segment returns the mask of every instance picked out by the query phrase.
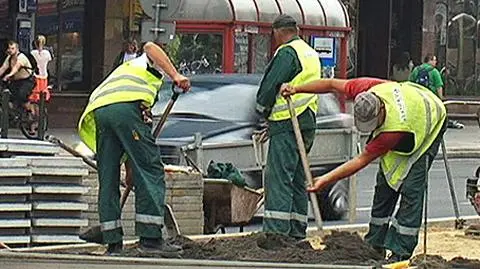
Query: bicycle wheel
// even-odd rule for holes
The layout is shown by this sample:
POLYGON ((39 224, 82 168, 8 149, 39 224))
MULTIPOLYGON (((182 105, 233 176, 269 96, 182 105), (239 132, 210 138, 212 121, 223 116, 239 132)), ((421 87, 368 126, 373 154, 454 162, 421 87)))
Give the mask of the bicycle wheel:
MULTIPOLYGON (((31 139, 37 139, 38 137, 38 132, 40 129, 39 122, 40 124, 40 118, 38 114, 34 115, 31 111, 23 110, 22 109, 22 114, 20 120, 19 127, 22 133, 26 138, 31 139)), ((46 109, 45 112, 45 118, 43 122, 43 129, 44 133, 47 129, 48 125, 48 117, 46 109)), ((38 111, 37 106, 38 108, 38 104, 32 104, 33 108, 38 111)))

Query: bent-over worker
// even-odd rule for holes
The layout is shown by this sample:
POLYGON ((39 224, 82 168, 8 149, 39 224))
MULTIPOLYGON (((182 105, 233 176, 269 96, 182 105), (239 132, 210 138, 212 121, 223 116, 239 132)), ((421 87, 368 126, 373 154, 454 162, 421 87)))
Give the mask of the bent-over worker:
POLYGON ((334 91, 354 100, 354 115, 356 127, 362 132, 371 133, 370 140, 361 154, 330 172, 317 178, 313 187, 307 189, 312 192, 318 191, 332 183, 350 176, 366 166, 377 158, 381 158, 375 190, 368 233, 364 240, 385 256, 385 249, 392 251, 389 262, 407 259, 411 256, 418 242, 418 235, 422 217, 424 193, 426 184, 427 174, 436 155, 445 130, 446 110, 441 100, 427 88, 410 82, 400 83, 371 78, 359 78, 348 80, 336 79, 318 80, 308 84, 293 87, 284 84, 281 93, 285 96, 297 93, 322 93, 334 91), (392 217, 397 201, 401 195, 400 206, 395 216, 392 217))
POLYGON ((124 63, 117 68, 92 92, 87 106, 80 119, 78 127, 80 138, 91 150, 97 153, 99 184, 98 205, 102 232, 104 240, 108 245, 107 254, 119 254, 122 250, 122 241, 123 233, 120 218, 121 214, 119 186, 120 182, 120 163, 125 153, 133 172, 133 184, 135 188, 136 233, 140 238, 140 250, 146 252, 154 252, 166 257, 178 256, 182 249, 168 243, 162 237, 161 229, 164 225, 164 208, 165 192, 164 171, 159 152, 155 143, 150 123, 144 121, 144 110, 151 107, 156 100, 158 91, 162 84, 163 76, 159 69, 170 76, 175 84, 186 91, 190 88, 190 81, 185 77, 179 74, 163 50, 153 42, 147 42, 144 46, 144 55, 124 63))

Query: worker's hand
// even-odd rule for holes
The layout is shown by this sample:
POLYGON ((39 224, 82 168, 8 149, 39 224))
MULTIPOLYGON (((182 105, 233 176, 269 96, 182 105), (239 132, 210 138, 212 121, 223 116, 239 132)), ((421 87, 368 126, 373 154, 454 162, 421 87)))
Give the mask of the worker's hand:
POLYGON ((173 79, 174 82, 176 86, 182 89, 183 89, 184 92, 188 92, 190 89, 191 85, 190 80, 186 77, 180 74, 177 74, 173 79))
POLYGON ((311 186, 307 187, 307 191, 310 192, 317 192, 322 190, 329 184, 326 178, 322 176, 314 178, 314 182, 313 186, 311 186))
POLYGON ((9 81, 12 76, 13 75, 8 74, 3 77, 3 81, 9 81))
POLYGON ((285 97, 293 95, 297 92, 296 91, 295 87, 292 86, 286 83, 285 83, 281 85, 280 91, 283 97, 285 97))

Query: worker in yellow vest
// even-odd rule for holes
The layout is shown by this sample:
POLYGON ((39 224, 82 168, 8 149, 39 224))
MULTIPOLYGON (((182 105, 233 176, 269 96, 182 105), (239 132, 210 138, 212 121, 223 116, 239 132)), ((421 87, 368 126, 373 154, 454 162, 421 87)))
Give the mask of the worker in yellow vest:
POLYGON ((392 253, 387 262, 393 262, 408 259, 412 254, 418 242, 418 235, 421 224, 424 194, 428 172, 436 155, 446 127, 446 110, 441 100, 427 88, 411 82, 393 82, 371 78, 360 78, 348 80, 336 79, 319 80, 300 86, 283 85, 281 94, 286 96, 298 93, 323 93, 334 91, 354 100, 354 114, 355 124, 358 130, 365 133, 371 133, 370 139, 362 153, 351 160, 322 176, 316 178, 315 184, 307 191, 316 192, 337 181, 348 177, 360 170, 377 158, 381 159, 376 183, 369 230, 364 240, 385 256, 385 249, 389 249, 392 253), (400 205, 395 217, 393 214, 398 200, 401 195, 400 205))
POLYGON ((136 232, 140 239, 139 251, 156 253, 165 257, 176 257, 182 252, 181 248, 170 244, 163 239, 161 230, 164 225, 164 208, 165 192, 164 171, 160 155, 153 136, 151 125, 144 120, 144 111, 153 105, 157 98, 157 93, 162 84, 164 72, 171 77, 174 83, 185 91, 190 89, 190 80, 179 74, 164 51, 158 45, 148 41, 144 46, 144 54, 119 66, 92 92, 87 106, 81 117, 78 125, 79 135, 82 141, 97 155, 99 183, 98 208, 104 241, 108 244, 107 254, 119 254, 123 247, 119 188, 120 180, 120 164, 125 154, 133 169, 133 184, 135 188, 136 224, 136 232))
MULTIPOLYGON (((299 37, 296 22, 290 15, 280 15, 273 21, 273 31, 275 39, 280 45, 268 66, 257 94, 257 109, 267 120, 268 125, 269 149, 265 173, 265 205, 263 231, 270 234, 280 234, 302 240, 306 235, 308 204, 308 199, 305 189, 305 177, 286 101, 279 93, 282 83, 287 83, 296 86, 321 78, 321 66, 317 52, 299 37)), ((311 149, 314 140, 316 124, 317 101, 318 97, 314 94, 297 94, 292 99, 301 129, 307 152, 311 149)))

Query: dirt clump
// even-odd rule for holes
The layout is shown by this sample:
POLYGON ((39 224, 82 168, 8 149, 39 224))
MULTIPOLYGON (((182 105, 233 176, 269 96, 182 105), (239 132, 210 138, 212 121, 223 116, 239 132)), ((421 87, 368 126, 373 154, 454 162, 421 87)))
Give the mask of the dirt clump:
POLYGON ((417 255, 411 259, 410 266, 417 266, 418 269, 476 269, 480 268, 480 260, 470 259, 465 258, 461 257, 456 257, 449 261, 438 255, 427 255, 425 260, 424 255, 417 255))
MULTIPOLYGON (((183 247, 184 252, 181 258, 186 259, 200 259, 219 260, 242 261, 274 262, 299 263, 338 264, 363 265, 372 265, 383 259, 380 255, 362 240, 358 234, 346 232, 334 232, 324 237, 325 247, 323 250, 315 250, 308 241, 299 241, 285 236, 261 233, 257 233, 242 237, 223 239, 212 239, 206 242, 196 242, 184 237, 178 237, 172 242, 183 247)), ((124 255, 144 256, 127 249, 124 255)))

